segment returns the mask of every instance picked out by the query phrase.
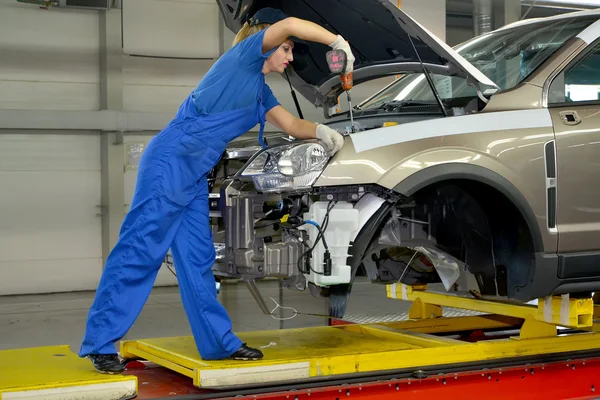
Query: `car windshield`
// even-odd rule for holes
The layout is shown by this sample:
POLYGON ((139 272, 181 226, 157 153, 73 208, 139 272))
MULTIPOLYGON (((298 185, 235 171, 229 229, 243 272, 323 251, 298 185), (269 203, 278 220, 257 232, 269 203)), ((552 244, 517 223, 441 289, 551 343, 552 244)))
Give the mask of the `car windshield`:
MULTIPOLYGON (((576 35, 597 19, 597 15, 587 17, 566 18, 526 23, 520 26, 507 28, 479 36, 454 47, 458 53, 498 85, 501 90, 507 90, 516 86, 553 54, 561 46, 568 40, 576 35)), ((359 109, 376 108, 391 102, 404 103, 415 102, 436 104, 436 99, 423 73, 409 73, 403 75, 393 83, 360 105, 359 109)), ((476 89, 468 85, 464 78, 432 74, 431 78, 442 101, 448 105, 448 99, 471 99, 477 95, 476 89)))

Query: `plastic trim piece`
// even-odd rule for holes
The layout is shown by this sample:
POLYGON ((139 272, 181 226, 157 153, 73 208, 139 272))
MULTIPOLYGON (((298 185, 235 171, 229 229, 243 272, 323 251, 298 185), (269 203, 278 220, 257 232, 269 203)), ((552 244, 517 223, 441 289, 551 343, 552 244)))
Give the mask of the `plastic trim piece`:
POLYGON ((392 202, 385 202, 380 207, 371 217, 362 228, 351 245, 347 263, 351 268, 351 282, 348 284, 334 285, 330 287, 329 300, 329 316, 336 318, 342 318, 345 313, 350 292, 359 267, 366 252, 373 238, 379 234, 379 228, 382 227, 385 220, 394 206, 392 202))
POLYGON ((559 256, 558 277, 562 279, 576 278, 586 278, 595 277, 599 274, 600 256, 600 252, 587 252, 583 253, 576 253, 560 254, 559 256))
POLYGON ((544 148, 545 172, 546 202, 547 226, 550 233, 557 233, 556 221, 557 203, 557 174, 556 145, 554 140, 545 143, 544 148))

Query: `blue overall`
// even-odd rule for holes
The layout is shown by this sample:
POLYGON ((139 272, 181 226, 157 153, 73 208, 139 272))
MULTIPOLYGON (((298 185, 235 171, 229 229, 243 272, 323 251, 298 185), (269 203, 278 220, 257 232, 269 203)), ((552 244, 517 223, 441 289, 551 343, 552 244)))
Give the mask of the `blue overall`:
POLYGON ((263 62, 275 49, 265 54, 261 50, 264 31, 243 41, 223 55, 181 106, 174 119, 151 140, 140 161, 136 186, 131 207, 121 227, 119 241, 109 255, 87 320, 85 336, 79 354, 82 358, 90 354, 115 354, 114 343, 124 336, 136 320, 152 289, 155 279, 169 248, 172 252, 184 309, 187 315, 198 351, 203 359, 224 359, 240 349, 242 342, 232 331, 232 324, 224 307, 218 302, 212 266, 216 256, 210 228, 207 174, 219 160, 228 142, 252 129, 258 123, 263 131, 266 111, 278 104, 265 82, 261 71, 263 62))

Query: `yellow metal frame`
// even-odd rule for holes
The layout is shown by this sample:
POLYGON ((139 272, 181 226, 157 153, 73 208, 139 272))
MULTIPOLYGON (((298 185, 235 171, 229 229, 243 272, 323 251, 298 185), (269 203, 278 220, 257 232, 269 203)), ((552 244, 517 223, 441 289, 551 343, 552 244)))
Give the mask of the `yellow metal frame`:
POLYGON ((600 315, 590 299, 572 299, 568 296, 552 297, 538 300, 538 305, 520 305, 474 299, 427 291, 426 285, 416 287, 396 284, 387 286, 387 297, 412 301, 408 320, 400 322, 363 324, 239 333, 240 338, 251 345, 262 349, 266 356, 263 360, 251 362, 229 360, 211 361, 201 359, 192 336, 128 341, 121 342, 121 355, 127 358, 142 357, 190 377, 196 387, 221 388, 308 379, 318 377, 447 365, 562 353, 600 350, 600 330, 593 320, 595 313, 600 315), (465 338, 475 331, 495 331, 510 334, 473 343, 465 338), (461 317, 443 317, 443 307, 461 308, 479 312, 484 315, 461 317), (577 328, 577 333, 556 335, 559 326, 577 328))
MULTIPOLYGON (((239 339, 263 350, 265 358, 259 361, 203 360, 199 355, 192 336, 123 341, 121 345, 121 357, 146 359, 191 378, 195 386, 207 388, 222 388, 303 380, 319 377, 332 377, 366 372, 375 373, 401 369, 418 369, 468 363, 577 352, 590 352, 600 350, 600 324, 594 323, 594 318, 600 315, 600 307, 594 307, 592 299, 573 299, 568 296, 553 296, 539 300, 537 305, 521 305, 474 299, 443 293, 428 292, 426 286, 410 286, 394 284, 387 286, 387 297, 412 301, 408 320, 399 322, 359 324, 238 333, 239 339), (483 313, 476 316, 444 317, 444 307, 467 309, 483 313), (472 342, 469 338, 474 331, 502 331, 502 335, 489 336, 486 340, 472 342), (575 328, 574 332, 558 334, 559 327, 575 328)), ((90 363, 77 357, 67 346, 0 351, 0 400, 3 394, 26 393, 33 399, 67 392, 77 396, 103 387, 106 392, 125 391, 129 395, 137 394, 137 381, 135 377, 101 375, 95 372, 90 363)))
POLYGON ((200 359, 192 336, 126 341, 121 343, 121 355, 127 358, 142 357, 192 378, 194 386, 208 388, 222 388, 309 379, 314 377, 333 376, 370 372, 379 372, 400 369, 438 366, 550 354, 600 350, 600 334, 592 332, 555 336, 556 326, 534 320, 529 315, 526 319, 497 315, 480 315, 482 316, 429 318, 391 323, 363 324, 239 333, 240 338, 251 345, 262 348, 266 357, 262 360, 253 362, 228 360, 213 361, 200 359), (475 330, 496 330, 507 331, 521 329, 521 337, 485 340, 473 343, 462 339, 475 330), (542 324, 548 328, 545 336, 539 334, 542 330, 535 324, 542 324), (532 333, 523 335, 523 330, 526 326, 533 327, 532 333))
POLYGON ((592 298, 576 299, 571 298, 567 295, 546 297, 538 300, 537 306, 526 304, 513 304, 496 301, 488 301, 443 293, 427 292, 427 285, 411 286, 399 283, 387 285, 387 297, 414 302, 409 311, 409 318, 413 319, 436 318, 443 316, 442 307, 458 308, 498 315, 508 316, 523 319, 524 323, 519 338, 535 338, 557 336, 557 326, 594 331, 594 315, 599 312, 595 310, 592 298))

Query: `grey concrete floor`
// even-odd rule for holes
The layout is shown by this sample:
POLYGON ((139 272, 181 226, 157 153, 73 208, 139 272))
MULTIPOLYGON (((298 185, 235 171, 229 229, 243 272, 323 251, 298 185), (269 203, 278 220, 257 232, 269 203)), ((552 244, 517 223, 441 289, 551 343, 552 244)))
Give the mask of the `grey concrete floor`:
MULTIPOLYGON (((86 317, 95 292, 78 292, 41 295, 32 295, 0 297, 0 349, 6 349, 45 346, 50 345, 70 345, 72 351, 78 352, 85 327, 86 317)), ((192 335, 180 298, 178 287, 154 288, 142 312, 124 339, 135 339, 192 335)), ((313 316, 298 315, 294 318, 281 321, 263 313, 243 283, 224 283, 218 298, 227 310, 232 320, 234 332, 293 328, 327 325, 327 319, 313 316)), ((346 315, 366 315, 375 316, 407 312, 411 303, 386 298, 385 286, 371 284, 363 278, 359 278, 353 289, 346 315)), ((283 288, 283 306, 295 308, 299 313, 327 313, 327 299, 313 297, 307 292, 298 292, 283 288)), ((270 297, 280 302, 280 291, 278 281, 268 281, 257 284, 270 309, 276 308, 270 297)), ((286 318, 294 315, 293 311, 285 309, 281 317, 286 318)))

